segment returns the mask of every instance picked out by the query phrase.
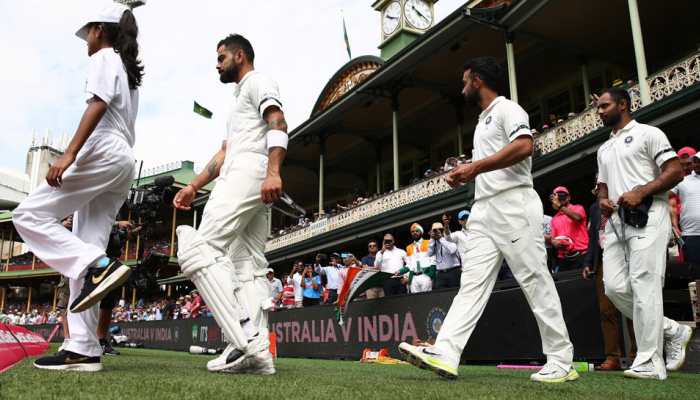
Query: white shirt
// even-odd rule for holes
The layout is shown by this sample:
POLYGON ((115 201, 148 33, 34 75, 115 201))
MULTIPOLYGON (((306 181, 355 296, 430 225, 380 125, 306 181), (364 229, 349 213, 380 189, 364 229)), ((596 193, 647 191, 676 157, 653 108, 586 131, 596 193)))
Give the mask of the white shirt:
MULTIPOLYGON (((615 204, 623 193, 633 190, 635 187, 645 185, 657 178, 660 174, 660 167, 668 160, 677 157, 666 136, 660 129, 649 125, 641 124, 633 120, 623 128, 612 134, 610 138, 599 148, 597 153, 599 174, 598 181, 607 184, 609 199, 615 204)), ((654 196, 663 201, 668 201, 667 193, 660 193, 654 196)))
POLYGON ((268 156, 266 135, 269 129, 263 118, 265 110, 271 106, 276 106, 282 109, 278 86, 272 79, 254 70, 247 73, 234 88, 233 103, 227 123, 226 150, 225 165, 234 160, 236 154, 245 153, 255 153, 268 156))
POLYGON ((132 148, 135 143, 135 121, 137 116, 139 99, 139 93, 137 89, 131 90, 128 83, 128 77, 120 56, 111 48, 103 48, 90 56, 88 67, 88 74, 86 84, 86 101, 96 96, 106 103, 108 107, 104 115, 100 120, 92 133, 91 137, 113 134, 123 138, 132 148))
POLYGON ((327 267, 316 266, 315 270, 317 274, 325 275, 327 280, 326 288, 329 289, 338 290, 341 279, 340 276, 340 268, 337 266, 325 266, 327 267))
POLYGON ((438 240, 438 241, 431 239, 429 249, 429 255, 434 256, 436 260, 437 271, 446 270, 456 267, 460 267, 461 265, 456 244, 443 237, 438 240))
POLYGON ((681 204, 680 226, 682 231, 682 236, 700 236, 700 176, 694 172, 684 177, 683 181, 674 188, 673 192, 679 195, 681 204))
MULTIPOLYGON (((481 113, 475 130, 473 142, 473 160, 477 161, 488 157, 496 153, 520 136, 532 136, 529 126, 529 116, 518 104, 500 95, 481 113)), ((520 186, 533 187, 531 171, 532 165, 532 158, 528 157, 518 163, 505 168, 480 174, 475 178, 475 200, 479 200, 493 196, 501 192, 520 186)))
POLYGON ((303 300, 303 290, 301 287, 302 276, 299 272, 295 272, 292 278, 292 282, 294 287, 294 297, 295 301, 299 301, 299 302, 303 300))
POLYGON ((271 297, 275 297, 276 296, 283 291, 283 287, 280 279, 273 277, 274 278, 270 281, 270 287, 271 297))
POLYGON ((379 267, 381 272, 396 273, 409 261, 406 252, 395 246, 390 250, 386 250, 378 252, 375 259, 375 267, 379 267))
POLYGON ((448 234, 445 238, 449 241, 456 244, 458 253, 459 253, 462 262, 466 259, 468 236, 468 229, 462 229, 456 232, 451 232, 449 236, 448 234))

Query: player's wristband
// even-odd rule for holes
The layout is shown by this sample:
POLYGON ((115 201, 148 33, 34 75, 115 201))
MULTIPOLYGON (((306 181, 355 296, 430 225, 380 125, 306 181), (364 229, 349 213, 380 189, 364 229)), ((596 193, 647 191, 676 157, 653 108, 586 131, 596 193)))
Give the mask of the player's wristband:
POLYGON ((287 150, 288 140, 288 134, 280 130, 273 129, 268 131, 266 136, 267 142, 267 147, 268 151, 275 147, 281 147, 287 150))

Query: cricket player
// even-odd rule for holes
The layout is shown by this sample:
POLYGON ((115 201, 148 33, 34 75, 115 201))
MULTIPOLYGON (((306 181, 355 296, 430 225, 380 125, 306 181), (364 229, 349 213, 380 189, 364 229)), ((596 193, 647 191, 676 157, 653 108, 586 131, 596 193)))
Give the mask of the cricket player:
POLYGON ((101 357, 102 351, 96 332, 99 311, 97 303, 113 289, 126 281, 131 270, 115 259, 108 258, 105 253, 111 228, 120 207, 127 197, 134 175, 134 159, 132 150, 135 140, 135 120, 137 115, 139 94, 138 89, 142 82, 143 68, 138 58, 137 27, 136 20, 128 7, 118 4, 111 4, 87 21, 75 34, 87 42, 89 60, 86 86, 87 106, 76 132, 64 153, 50 168, 46 178, 48 184, 42 185, 22 202, 13 213, 13 221, 18 232, 35 255, 61 274, 69 278, 70 308, 68 315, 71 337, 70 342, 56 355, 37 359, 33 366, 44 369, 97 372, 102 369, 101 357), (63 227, 60 219, 75 212, 72 232, 63 227))
POLYGON ((206 367, 211 371, 242 372, 267 375, 275 373, 272 357, 268 350, 267 311, 273 304, 270 294, 270 284, 266 277, 268 263, 265 258, 264 251, 267 234, 267 205, 278 200, 282 192, 280 168, 286 154, 287 140, 287 127, 277 84, 267 76, 254 70, 254 50, 249 41, 241 35, 233 34, 220 41, 217 46, 217 69, 222 83, 234 83, 231 113, 228 120, 226 141, 201 174, 176 194, 173 203, 179 209, 188 209, 200 188, 218 177, 216 184, 205 207, 203 218, 198 230, 188 226, 178 226, 178 257, 182 272, 195 284, 230 343, 221 356, 209 362, 206 367))
POLYGON ((454 299, 433 346, 414 346, 402 342, 398 349, 415 365, 428 368, 446 378, 456 378, 461 354, 486 305, 497 278, 503 259, 507 261, 535 316, 542 340, 543 351, 547 357, 547 364, 530 378, 535 381, 554 383, 576 380, 579 374, 572 368, 573 349, 563 317, 559 297, 546 264, 546 254, 542 227, 543 211, 542 203, 533 188, 531 165, 533 142, 528 115, 518 104, 498 95, 505 82, 503 70, 492 57, 475 58, 464 66, 463 94, 468 103, 476 105, 482 110, 474 134, 473 162, 457 166, 445 179, 452 187, 475 180, 475 197, 470 220, 468 248, 463 263, 460 289, 454 299))
POLYGON ((604 286, 606 295, 623 315, 633 320, 637 351, 637 355, 630 369, 624 372, 625 377, 666 380, 668 371, 679 370, 685 360, 686 350, 693 330, 663 316, 663 297, 662 288, 665 273, 668 241, 671 237, 671 225, 667 192, 684 179, 680 161, 664 133, 658 128, 636 122, 630 115, 631 98, 624 88, 606 89, 598 99, 597 111, 604 124, 612 128, 611 137, 598 149, 598 196, 601 212, 610 217, 606 225, 603 243, 604 286), (646 223, 631 225, 630 213, 646 203, 646 223), (663 357, 664 350, 666 354, 665 363, 663 357))

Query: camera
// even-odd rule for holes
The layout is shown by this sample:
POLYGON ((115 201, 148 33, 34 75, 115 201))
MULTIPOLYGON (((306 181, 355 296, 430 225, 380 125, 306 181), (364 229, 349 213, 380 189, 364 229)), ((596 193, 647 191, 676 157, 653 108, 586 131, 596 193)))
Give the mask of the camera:
POLYGON ((173 175, 166 175, 155 179, 153 184, 132 189, 129 203, 129 207, 135 220, 140 219, 144 222, 157 223, 163 222, 169 214, 165 212, 170 207, 163 207, 170 205, 176 194, 176 189, 171 186, 175 181, 173 175))

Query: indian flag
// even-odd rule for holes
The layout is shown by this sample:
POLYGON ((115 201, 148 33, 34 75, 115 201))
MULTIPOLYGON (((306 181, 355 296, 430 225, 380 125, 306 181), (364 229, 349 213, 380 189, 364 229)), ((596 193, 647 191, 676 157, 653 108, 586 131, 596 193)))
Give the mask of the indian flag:
POLYGON ((393 274, 369 268, 349 267, 347 270, 347 276, 341 289, 338 301, 337 312, 338 323, 343 326, 344 317, 347 313, 350 304, 352 300, 367 290, 374 287, 382 285, 385 280, 390 278, 393 274))

